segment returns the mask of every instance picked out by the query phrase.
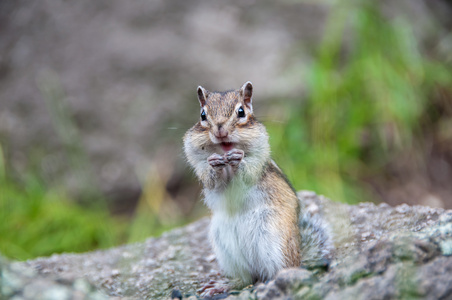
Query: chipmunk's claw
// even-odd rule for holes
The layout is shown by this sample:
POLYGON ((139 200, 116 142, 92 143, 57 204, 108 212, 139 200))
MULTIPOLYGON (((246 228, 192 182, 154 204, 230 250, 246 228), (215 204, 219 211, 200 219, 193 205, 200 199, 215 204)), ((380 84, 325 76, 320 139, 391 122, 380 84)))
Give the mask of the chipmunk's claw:
POLYGON ((209 164, 215 169, 220 169, 224 168, 227 164, 227 160, 223 156, 215 153, 210 156, 207 158, 209 164))
POLYGON ((214 280, 211 280, 201 288, 197 291, 200 295, 202 297, 212 297, 217 294, 221 294, 229 292, 230 286, 224 283, 220 283, 214 280))
POLYGON ((244 156, 244 151, 239 149, 233 149, 229 151, 228 151, 224 156, 229 165, 233 166, 237 166, 242 160, 244 156))

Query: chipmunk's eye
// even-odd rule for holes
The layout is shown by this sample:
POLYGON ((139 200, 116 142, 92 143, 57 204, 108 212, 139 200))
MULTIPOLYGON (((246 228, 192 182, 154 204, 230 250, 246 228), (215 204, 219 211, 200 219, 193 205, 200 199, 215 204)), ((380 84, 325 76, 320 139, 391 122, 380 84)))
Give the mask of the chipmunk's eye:
POLYGON ((202 110, 201 115, 201 119, 202 121, 206 121, 206 114, 204 110, 202 110))
POLYGON ((241 118, 245 116, 245 113, 243 107, 240 107, 238 110, 238 117, 240 117, 241 118))

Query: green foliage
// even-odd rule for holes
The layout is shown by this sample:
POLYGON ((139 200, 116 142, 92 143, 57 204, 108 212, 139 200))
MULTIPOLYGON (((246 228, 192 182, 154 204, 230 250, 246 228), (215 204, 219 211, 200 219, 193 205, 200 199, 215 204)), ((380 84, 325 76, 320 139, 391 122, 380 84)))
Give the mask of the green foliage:
POLYGON ((106 248, 120 243, 124 238, 126 228, 124 222, 110 216, 107 211, 98 208, 82 207, 68 200, 63 193, 48 190, 34 178, 30 177, 25 179, 21 185, 2 176, 0 180, 0 253, 14 259, 23 260, 38 256, 47 256, 54 253, 67 252, 80 252, 98 248, 106 248))
POLYGON ((164 190, 165 184, 159 181, 152 184, 144 183, 143 187, 145 191, 139 202, 135 216, 121 217, 112 215, 109 211, 103 198, 99 198, 98 194, 91 195, 91 198, 84 198, 82 203, 77 203, 66 195, 64 191, 49 189, 44 182, 33 175, 28 175, 12 179, 11 174, 7 174, 1 144, 0 146, 0 254, 13 259, 22 260, 64 252, 83 252, 95 249, 112 247, 120 244, 141 241, 152 236, 158 236, 163 232, 176 226, 185 224, 188 220, 181 217, 175 210, 165 213, 176 217, 168 221, 168 216, 163 215, 159 203, 165 199, 164 190))
POLYGON ((4 154, 0 150, 0 253, 11 258, 21 260, 64 252, 80 252, 117 245, 126 241, 127 227, 125 220, 110 215, 106 205, 105 200, 95 184, 95 180, 75 125, 72 120, 65 102, 65 97, 57 77, 49 73, 42 76, 42 80, 38 83, 47 102, 56 129, 68 156, 69 163, 79 186, 85 189, 84 205, 80 205, 67 197, 64 192, 53 189, 49 190, 47 185, 39 176, 29 175, 37 173, 29 170, 23 174, 13 174, 6 171, 8 166, 4 159, 4 154))
MULTIPOLYGON (((38 84, 50 112, 58 136, 68 160, 68 166, 71 170, 81 196, 78 203, 68 197, 64 190, 48 189, 50 184, 37 175, 40 171, 34 171, 31 166, 23 175, 7 171, 8 166, 0 144, 0 253, 10 258, 22 260, 64 252, 82 252, 100 248, 112 247, 123 243, 141 241, 148 237, 160 235, 164 231, 184 223, 184 218, 163 222, 159 206, 165 197, 164 191, 165 183, 159 181, 149 187, 151 191, 145 193, 139 202, 139 206, 134 216, 120 217, 111 215, 104 196, 98 187, 96 175, 92 169, 87 156, 77 127, 73 120, 62 88, 58 76, 51 72, 45 72, 39 77, 38 84)), ((30 160, 40 162, 43 156, 39 155, 30 160)), ((143 183, 143 188, 147 191, 147 183, 143 183)))
POLYGON ((306 80, 307 96, 295 107, 290 107, 287 123, 282 125, 269 124, 272 147, 278 161, 294 182, 296 189, 311 189, 335 199, 352 203, 364 199, 369 199, 369 191, 364 184, 356 181, 377 171, 399 154, 414 146, 413 137, 419 133, 421 116, 425 114, 436 85, 452 86, 452 75, 447 66, 421 54, 420 47, 408 23, 401 19, 390 20, 382 16, 376 8, 374 2, 364 1, 334 10, 329 20, 324 39, 308 71, 309 76, 306 80))

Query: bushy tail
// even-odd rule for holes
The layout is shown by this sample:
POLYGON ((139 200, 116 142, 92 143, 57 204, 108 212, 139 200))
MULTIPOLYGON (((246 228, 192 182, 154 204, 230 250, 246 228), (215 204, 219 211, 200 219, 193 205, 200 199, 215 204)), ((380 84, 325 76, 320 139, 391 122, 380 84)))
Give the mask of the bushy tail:
POLYGON ((313 214, 303 209, 301 210, 299 220, 299 225, 301 236, 301 258, 302 266, 309 269, 318 268, 328 268, 330 260, 332 259, 334 245, 333 245, 332 234, 327 222, 324 220, 320 214, 313 214))

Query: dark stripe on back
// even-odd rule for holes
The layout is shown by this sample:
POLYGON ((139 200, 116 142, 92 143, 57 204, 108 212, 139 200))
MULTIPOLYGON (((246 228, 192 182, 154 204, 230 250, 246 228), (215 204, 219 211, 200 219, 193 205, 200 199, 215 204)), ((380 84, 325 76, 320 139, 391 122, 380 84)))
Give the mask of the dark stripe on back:
MULTIPOLYGON (((279 168, 279 167, 274 166, 274 165, 271 161, 269 162, 268 162, 264 172, 273 172, 278 174, 286 183, 294 193, 295 195, 296 193, 296 191, 287 177, 279 168)), ((265 174, 264 175, 265 177, 265 174)))

